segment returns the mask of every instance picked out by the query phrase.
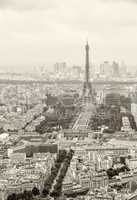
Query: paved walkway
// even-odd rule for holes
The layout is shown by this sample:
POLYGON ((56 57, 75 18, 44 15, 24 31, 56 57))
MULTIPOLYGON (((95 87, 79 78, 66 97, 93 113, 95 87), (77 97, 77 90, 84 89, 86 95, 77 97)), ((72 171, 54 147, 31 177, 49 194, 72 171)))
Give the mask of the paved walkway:
POLYGON ((74 130, 84 130, 88 129, 88 125, 91 117, 95 110, 95 108, 93 104, 89 102, 85 102, 85 104, 83 106, 82 112, 80 113, 73 127, 71 128, 74 130))

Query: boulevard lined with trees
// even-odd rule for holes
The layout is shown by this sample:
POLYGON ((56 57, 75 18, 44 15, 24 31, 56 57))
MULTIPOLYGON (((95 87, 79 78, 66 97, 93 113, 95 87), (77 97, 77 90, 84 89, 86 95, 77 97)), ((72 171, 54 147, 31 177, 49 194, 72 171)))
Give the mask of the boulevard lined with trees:
POLYGON ((122 118, 124 117, 128 117, 130 124, 131 128, 135 130, 137 130, 137 128, 136 123, 132 114, 131 113, 131 99, 122 95, 113 93, 106 95, 105 102, 105 103, 98 106, 96 110, 96 114, 91 118, 89 125, 92 130, 97 130, 103 125, 104 125, 109 128, 105 130, 105 132, 112 133, 113 133, 116 131, 121 131, 122 123, 122 118), (124 111, 121 111, 121 108, 124 108, 124 111))
POLYGON ((24 192, 16 194, 17 193, 13 193, 9 195, 8 194, 7 200, 31 200, 35 199, 36 196, 45 197, 46 197, 49 195, 53 197, 59 197, 61 194, 62 190, 62 186, 63 180, 65 176, 67 171, 70 164, 70 162, 73 156, 74 152, 71 148, 68 152, 65 150, 59 150, 59 152, 55 161, 54 165, 51 169, 51 171, 49 175, 44 182, 44 185, 41 193, 37 187, 32 187, 34 188, 30 191, 28 191, 24 190, 24 192), (52 192, 51 189, 55 179, 56 179, 56 183, 54 186, 54 188, 52 192))

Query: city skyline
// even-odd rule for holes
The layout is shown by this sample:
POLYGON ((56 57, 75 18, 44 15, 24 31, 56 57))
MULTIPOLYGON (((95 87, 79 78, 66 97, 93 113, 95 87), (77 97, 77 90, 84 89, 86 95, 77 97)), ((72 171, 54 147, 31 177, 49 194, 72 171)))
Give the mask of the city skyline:
POLYGON ((83 45, 88 37, 88 39, 90 46, 90 62, 92 63, 99 64, 106 60, 113 61, 113 60, 120 61, 124 60, 127 65, 135 66, 137 64, 136 55, 137 47, 136 30, 137 18, 136 14, 137 6, 136 1, 131 1, 119 0, 115 1, 109 0, 93 0, 86 3, 79 0, 70 1, 48 0, 42 0, 38 2, 35 0, 24 1, 18 0, 1 0, 0 3, 1 18, 0 23, 1 28, 0 32, 1 36, 0 41, 0 66, 6 67, 10 69, 14 66, 15 69, 22 70, 23 66, 25 70, 33 68, 35 66, 50 66, 57 62, 64 61, 71 65, 80 65, 84 66, 85 59, 83 54, 84 50, 83 45))

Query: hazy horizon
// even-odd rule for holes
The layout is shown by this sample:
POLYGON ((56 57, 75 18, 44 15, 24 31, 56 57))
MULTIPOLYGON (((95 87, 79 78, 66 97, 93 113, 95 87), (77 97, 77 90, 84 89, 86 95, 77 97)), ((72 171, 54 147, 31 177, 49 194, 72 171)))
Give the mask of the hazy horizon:
POLYGON ((23 67, 28 70, 34 67, 52 65, 56 62, 61 62, 65 61, 69 65, 78 65, 83 66, 85 61, 84 52, 84 45, 88 37, 90 48, 90 61, 93 63, 98 64, 106 60, 110 61, 114 60, 118 62, 124 61, 127 65, 136 66, 137 62, 136 54, 137 50, 137 39, 136 35, 137 29, 137 0, 88 0, 84 1, 78 0, 19 0, 0 0, 0 59, 0 70, 5 67, 11 70, 13 65, 19 72, 23 67))

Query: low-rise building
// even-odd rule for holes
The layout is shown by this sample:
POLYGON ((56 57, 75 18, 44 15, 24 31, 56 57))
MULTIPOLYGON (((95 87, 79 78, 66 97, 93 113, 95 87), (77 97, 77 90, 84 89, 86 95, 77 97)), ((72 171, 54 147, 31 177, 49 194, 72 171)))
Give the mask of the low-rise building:
POLYGON ((97 188, 103 188, 107 186, 108 186, 109 180, 108 181, 108 176, 104 173, 100 173, 96 174, 92 179, 91 184, 92 191, 93 190, 97 188))

